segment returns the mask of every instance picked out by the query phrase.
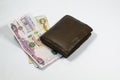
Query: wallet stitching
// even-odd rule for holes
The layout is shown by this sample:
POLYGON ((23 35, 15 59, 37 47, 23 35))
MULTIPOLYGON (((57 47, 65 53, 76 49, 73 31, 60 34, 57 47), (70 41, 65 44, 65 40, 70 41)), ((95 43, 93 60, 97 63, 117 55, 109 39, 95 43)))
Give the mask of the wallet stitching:
MULTIPOLYGON (((44 36, 44 38, 46 38, 46 41, 50 42, 48 43, 49 44, 49 43, 53 43, 55 47, 55 49, 56 47, 59 47, 59 48, 56 48, 60 50, 60 52, 67 53, 69 52, 65 50, 60 46, 56 44, 55 42, 53 42, 53 41, 47 38, 44 36), (59 48, 60 48, 60 49, 59 48)), ((64 55, 64 54, 63 55, 64 55)))
MULTIPOLYGON (((46 37, 44 36, 45 39, 46 41, 46 43, 48 41, 48 43, 46 44, 51 45, 49 43, 53 43, 55 45, 52 47, 57 48, 57 50, 59 50, 60 52, 62 52, 62 53, 68 53, 71 52, 73 49, 81 41, 79 40, 79 36, 77 37, 78 39, 76 41, 75 44, 71 45, 71 47, 68 48, 68 51, 64 50, 61 46, 58 45, 54 42, 46 37), (57 47, 58 47, 58 48, 57 47)), ((87 33, 85 33, 85 36, 83 38, 84 39, 85 36, 87 36, 91 31, 87 33)), ((62 54, 65 55, 65 54, 62 54)))
POLYGON ((74 45, 76 46, 71 49, 71 53, 72 52, 77 48, 75 47, 79 47, 90 37, 91 33, 90 33, 85 36, 87 37, 82 37, 84 38, 80 41, 76 43, 78 44, 74 45))
MULTIPOLYGON (((72 46, 68 49, 70 50, 76 46, 80 41, 79 36, 75 37, 78 38, 75 43, 76 44, 70 45, 72 46)), ((87 34, 83 37, 84 38, 87 34)))

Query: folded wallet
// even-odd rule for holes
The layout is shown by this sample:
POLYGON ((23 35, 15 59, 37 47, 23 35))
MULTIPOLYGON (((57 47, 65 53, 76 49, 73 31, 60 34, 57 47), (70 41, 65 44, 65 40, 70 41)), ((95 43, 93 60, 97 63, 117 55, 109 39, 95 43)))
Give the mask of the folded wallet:
POLYGON ((51 48, 55 50, 66 58, 70 56, 80 45, 88 39, 91 34, 92 28, 90 27, 86 24, 68 15, 66 15, 51 28, 45 33, 40 37, 40 40, 46 45, 51 48))

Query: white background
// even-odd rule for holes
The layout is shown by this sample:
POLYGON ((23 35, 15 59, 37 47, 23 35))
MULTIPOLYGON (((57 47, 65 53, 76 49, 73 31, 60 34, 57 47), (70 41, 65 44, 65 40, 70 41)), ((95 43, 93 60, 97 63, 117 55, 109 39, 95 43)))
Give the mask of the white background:
POLYGON ((120 80, 120 0, 0 0, 0 80, 120 80), (50 26, 52 26, 61 18, 65 15, 68 14, 91 26, 94 30, 92 36, 78 49, 67 59, 62 58, 54 63, 43 70, 40 70, 36 68, 32 65, 28 63, 27 57, 23 51, 19 46, 15 40, 7 25, 9 21, 14 19, 15 18, 25 14, 29 13, 35 16, 42 15, 46 15, 48 18, 50 26))

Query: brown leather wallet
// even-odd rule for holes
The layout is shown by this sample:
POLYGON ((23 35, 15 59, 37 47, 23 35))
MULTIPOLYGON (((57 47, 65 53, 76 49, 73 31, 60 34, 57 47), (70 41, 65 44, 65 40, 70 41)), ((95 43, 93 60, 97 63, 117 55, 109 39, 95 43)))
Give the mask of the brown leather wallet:
POLYGON ((90 27, 86 24, 68 15, 65 16, 59 21, 50 29, 40 37, 41 40, 44 44, 60 53, 61 54, 65 57, 67 58, 69 56, 85 41, 88 39, 91 34, 92 28, 90 27))

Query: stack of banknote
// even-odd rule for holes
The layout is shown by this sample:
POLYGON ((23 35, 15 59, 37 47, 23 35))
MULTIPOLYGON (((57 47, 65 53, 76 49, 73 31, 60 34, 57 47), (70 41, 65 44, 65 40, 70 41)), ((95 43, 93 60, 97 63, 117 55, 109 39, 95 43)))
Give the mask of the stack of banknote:
POLYGON ((22 48, 24 52, 28 55, 29 59, 29 63, 33 63, 36 67, 41 68, 42 68, 50 64, 51 63, 52 63, 62 57, 61 56, 61 55, 56 52, 55 50, 51 49, 43 44, 40 40, 41 39, 39 39, 41 35, 49 29, 49 26, 47 18, 45 16, 41 16, 33 17, 30 15, 25 15, 23 16, 18 18, 10 22, 9 26, 16 39, 22 48))

